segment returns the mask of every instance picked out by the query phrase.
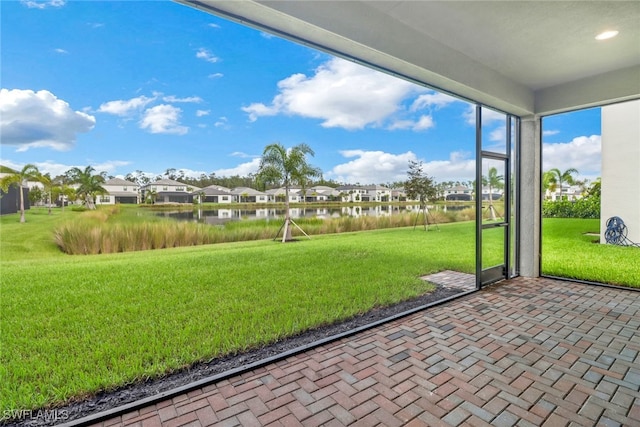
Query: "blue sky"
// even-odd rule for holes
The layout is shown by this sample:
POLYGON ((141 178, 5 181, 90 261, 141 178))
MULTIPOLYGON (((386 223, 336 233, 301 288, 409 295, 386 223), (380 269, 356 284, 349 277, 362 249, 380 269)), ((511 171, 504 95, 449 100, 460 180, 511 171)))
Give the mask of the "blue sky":
MULTIPOLYGON (((246 175, 257 171, 260 155, 266 145, 277 141, 288 147, 305 142, 316 152, 309 162, 323 170, 325 178, 350 183, 384 183, 406 179, 408 160, 423 160, 426 172, 438 181, 474 179, 474 130, 472 108, 468 103, 191 8, 169 1, 1 1, 1 141, 0 164, 16 168, 30 162, 55 176, 73 167, 90 165, 117 177, 138 170, 155 177, 171 167, 192 175, 215 172, 217 176, 246 175)), ((594 109, 544 119, 545 167, 575 168, 591 180, 599 175, 600 111, 594 109)), ((487 137, 497 144, 504 138, 499 114, 485 117, 487 137)))

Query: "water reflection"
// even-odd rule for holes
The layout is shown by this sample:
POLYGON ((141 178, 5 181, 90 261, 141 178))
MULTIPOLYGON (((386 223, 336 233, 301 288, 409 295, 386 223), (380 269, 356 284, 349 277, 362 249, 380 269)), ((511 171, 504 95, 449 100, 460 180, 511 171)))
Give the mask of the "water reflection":
MULTIPOLYGON (((269 208, 253 209, 195 209, 191 211, 168 211, 158 212, 157 215, 183 221, 193 221, 215 225, 231 221, 265 219, 283 219, 286 210, 278 208, 269 208)), ((419 205, 383 205, 369 206, 352 205, 337 207, 290 207, 290 214, 292 218, 335 218, 343 216, 347 216, 356 218, 365 216, 376 217, 419 211, 419 205)), ((445 212, 455 210, 460 210, 470 207, 463 205, 435 205, 428 208, 445 212)))

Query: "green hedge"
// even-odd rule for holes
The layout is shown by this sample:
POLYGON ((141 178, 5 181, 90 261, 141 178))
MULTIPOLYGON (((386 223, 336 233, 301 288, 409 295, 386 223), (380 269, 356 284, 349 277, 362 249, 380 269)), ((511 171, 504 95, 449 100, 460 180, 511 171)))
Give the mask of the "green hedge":
POLYGON ((543 213, 543 217, 552 218, 571 218, 594 219, 600 218, 600 197, 591 196, 575 201, 544 201, 542 207, 543 213))

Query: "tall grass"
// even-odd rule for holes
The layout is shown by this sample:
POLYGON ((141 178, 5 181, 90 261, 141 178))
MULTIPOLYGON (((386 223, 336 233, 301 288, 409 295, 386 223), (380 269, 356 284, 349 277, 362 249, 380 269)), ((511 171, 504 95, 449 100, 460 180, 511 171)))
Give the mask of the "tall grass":
MULTIPOLYGON (((67 254, 77 255, 102 254, 201 245, 206 244, 269 239, 277 236, 283 221, 263 220, 230 222, 222 226, 215 226, 156 218, 151 216, 134 217, 129 213, 123 215, 117 208, 85 212, 79 215, 73 222, 64 223, 54 228, 54 239, 59 248, 67 254)), ((374 217, 367 216, 356 218, 347 216, 329 219, 313 218, 301 218, 295 222, 300 228, 294 226, 292 232, 293 236, 329 234, 390 228, 405 227, 414 225, 422 227, 425 222, 423 213, 407 213, 388 216, 374 217)), ((453 222, 460 213, 434 211, 429 213, 427 220, 428 224, 453 222)))

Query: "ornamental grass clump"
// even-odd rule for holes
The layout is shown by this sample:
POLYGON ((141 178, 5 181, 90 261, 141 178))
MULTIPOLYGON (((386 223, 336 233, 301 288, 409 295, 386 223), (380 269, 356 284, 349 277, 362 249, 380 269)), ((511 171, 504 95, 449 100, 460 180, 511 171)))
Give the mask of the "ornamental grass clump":
POLYGON ((85 255, 171 248, 175 247, 208 244, 218 240, 214 237, 218 232, 213 228, 205 225, 192 223, 181 223, 170 221, 162 221, 146 223, 136 223, 130 224, 110 223, 96 224, 81 221, 72 223, 66 223, 56 228, 54 232, 54 240, 63 252, 74 255, 81 254, 85 255))

